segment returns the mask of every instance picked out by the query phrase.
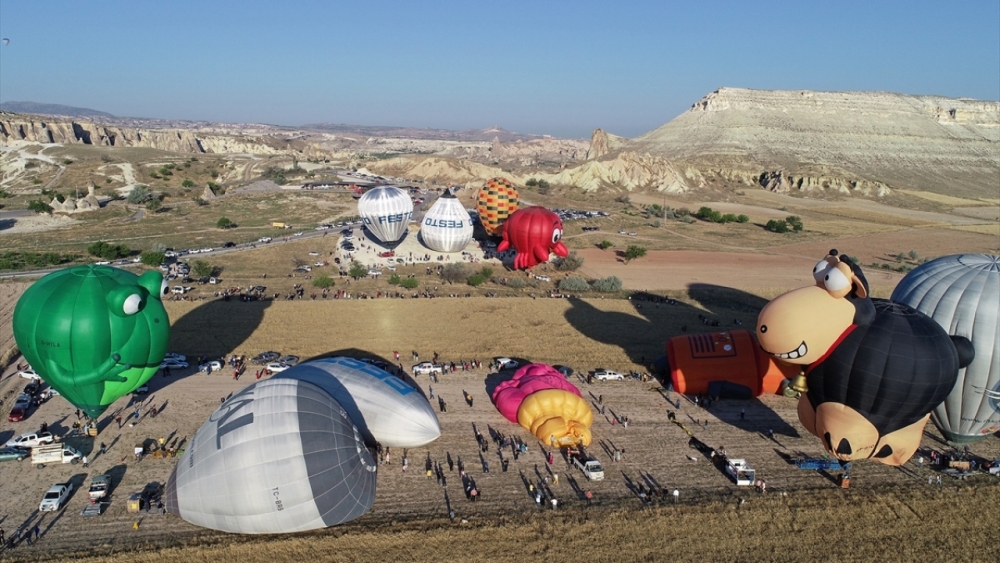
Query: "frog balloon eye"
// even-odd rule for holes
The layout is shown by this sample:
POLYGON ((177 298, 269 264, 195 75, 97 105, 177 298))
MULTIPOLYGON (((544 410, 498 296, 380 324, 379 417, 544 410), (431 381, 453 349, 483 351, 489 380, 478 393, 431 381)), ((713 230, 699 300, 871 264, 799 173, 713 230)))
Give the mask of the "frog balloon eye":
POLYGON ((160 292, 160 296, 164 296, 168 295, 169 291, 169 286, 166 280, 164 280, 161 284, 160 292))
POLYGON ((835 292, 850 287, 852 281, 842 272, 836 268, 830 268, 826 273, 823 279, 823 283, 827 290, 835 292))
POLYGON ((142 305, 142 297, 138 294, 130 294, 124 301, 122 308, 123 313, 126 315, 133 315, 139 312, 142 305))
POLYGON ((826 275, 831 268, 831 264, 827 260, 823 259, 818 262, 814 268, 813 272, 813 276, 816 282, 822 284, 824 283, 824 279, 826 275))
POLYGON ((552 236, 552 243, 555 244, 559 242, 562 236, 562 230, 560 229, 554 229, 552 236))

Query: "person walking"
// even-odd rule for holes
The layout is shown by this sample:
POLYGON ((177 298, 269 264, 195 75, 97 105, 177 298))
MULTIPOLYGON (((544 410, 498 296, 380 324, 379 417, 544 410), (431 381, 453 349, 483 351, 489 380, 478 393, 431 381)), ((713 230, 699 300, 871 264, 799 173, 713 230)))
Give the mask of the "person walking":
POLYGON ((41 532, 40 527, 39 525, 36 525, 33 530, 35 543, 39 540, 41 532))
POLYGON ((106 453, 106 448, 107 448, 106 444, 102 442, 100 445, 100 450, 99 450, 102 455, 106 453))
POLYGON ((740 421, 745 420, 745 408, 741 408, 740 417, 740 421))

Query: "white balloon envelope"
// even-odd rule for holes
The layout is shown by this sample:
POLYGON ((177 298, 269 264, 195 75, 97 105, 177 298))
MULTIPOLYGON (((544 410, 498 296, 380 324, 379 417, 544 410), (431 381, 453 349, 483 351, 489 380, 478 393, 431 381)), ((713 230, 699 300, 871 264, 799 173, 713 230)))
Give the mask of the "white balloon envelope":
POLYGON ((285 533, 328 527, 359 517, 370 509, 375 499, 377 466, 348 414, 328 392, 310 383, 291 379, 272 379, 253 384, 230 398, 217 409, 196 433, 172 472, 165 489, 166 505, 170 512, 195 525, 228 532, 250 534, 285 533))
POLYGON ((420 236, 424 244, 429 248, 438 252, 458 252, 464 250, 473 237, 473 227, 469 214, 459 201, 450 191, 446 191, 432 206, 425 215, 420 228, 420 236))
POLYGON ((950 335, 963 336, 971 341, 975 350, 975 358, 969 366, 960 370, 956 385, 943 403, 932 412, 932 419, 951 443, 969 443, 1000 431, 1000 257, 982 254, 962 254, 946 256, 927 262, 908 273, 892 292, 891 300, 914 308, 936 320, 950 335))
POLYGON ((386 447, 410 448, 423 446, 436 440, 441 434, 440 423, 427 399, 416 389, 405 381, 373 365, 349 357, 337 357, 305 362, 281 373, 271 379, 288 378, 311 383, 330 393, 339 404, 343 406, 365 439, 372 445, 377 442, 386 447))
POLYGON ((394 186, 381 186, 370 189, 362 195, 358 202, 358 211, 366 228, 379 240, 390 245, 400 240, 406 232, 413 213, 413 203, 406 191, 394 186))

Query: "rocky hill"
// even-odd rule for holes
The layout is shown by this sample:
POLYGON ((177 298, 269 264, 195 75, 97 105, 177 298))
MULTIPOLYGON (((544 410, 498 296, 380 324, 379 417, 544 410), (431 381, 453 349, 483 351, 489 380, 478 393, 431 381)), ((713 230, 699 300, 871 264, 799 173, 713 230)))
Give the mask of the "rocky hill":
POLYGON ((115 118, 112 114, 91 109, 55 104, 38 103, 34 102, 9 101, 0 103, 0 110, 15 113, 20 113, 76 117, 96 117, 115 118))
POLYGON ((969 197, 996 197, 1000 172, 1000 102, 875 92, 770 91, 724 88, 709 94, 672 121, 627 143, 623 150, 663 157, 679 167, 744 179, 774 190, 819 189, 833 188, 839 190, 867 189, 874 193, 894 186, 969 197))

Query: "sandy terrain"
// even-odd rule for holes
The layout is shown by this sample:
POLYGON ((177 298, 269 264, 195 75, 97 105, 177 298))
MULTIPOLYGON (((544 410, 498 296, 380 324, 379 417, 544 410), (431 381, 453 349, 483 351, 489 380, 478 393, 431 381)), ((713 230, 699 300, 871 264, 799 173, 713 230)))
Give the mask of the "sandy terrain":
MULTIPOLYGON (((588 385, 577 375, 573 379, 596 408, 601 398, 608 415, 595 417, 593 451, 606 466, 607 480, 592 484, 558 458, 552 467, 544 463, 543 448, 527 432, 503 419, 488 400, 485 387, 494 380, 484 370, 447 374, 432 388, 449 403, 447 412, 439 414, 444 435, 430 446, 409 451, 411 471, 403 474, 398 464, 403 452, 393 452, 392 463, 380 469, 378 498, 371 512, 353 525, 356 531, 414 519, 429 522, 430 530, 447 524, 448 501, 458 517, 478 524, 535 509, 524 483, 539 481, 550 472, 561 474, 560 484, 551 488, 567 512, 585 508, 578 491, 590 486, 602 508, 641 508, 634 489, 638 482, 680 489, 684 503, 731 502, 751 492, 737 488, 688 445, 685 431, 667 421, 668 402, 680 402, 679 417, 700 440, 750 460, 773 491, 805 503, 812 492, 836 495, 832 477, 796 469, 781 456, 798 454, 820 455, 820 444, 798 425, 794 400, 779 397, 723 402, 706 410, 652 382, 629 381, 588 385), (529 452, 501 473, 495 445, 485 456, 493 471, 483 473, 472 426, 520 436, 530 444, 529 452), (420 471, 426 458, 444 462, 447 454, 462 458, 484 495, 478 504, 464 500, 457 472, 449 472, 445 488, 424 477, 420 471), (623 463, 611 463, 610 454, 615 447, 627 451, 623 463), (610 421, 622 413, 631 419, 627 429, 610 421), (461 400, 463 390, 475 398, 471 408, 461 400), (766 438, 768 428, 776 433, 773 441, 766 438)), ((662 353, 664 340, 706 312, 731 327, 733 317, 751 324, 764 300, 749 294, 716 303, 711 292, 694 290, 690 300, 660 307, 623 300, 509 299, 468 299, 259 302, 220 301, 167 303, 173 329, 171 349, 186 354, 256 353, 266 348, 307 357, 334 352, 382 356, 392 362, 392 350, 399 350, 404 367, 410 364, 410 350, 418 350, 424 360, 437 350, 446 361, 501 356, 571 365, 579 372, 601 367, 628 371, 662 353)), ((36 547, 20 546, 0 557, 33 558, 80 552, 105 555, 137 547, 149 548, 225 542, 228 536, 196 528, 170 515, 125 513, 125 498, 153 481, 164 482, 176 460, 147 458, 137 462, 132 459, 132 445, 149 439, 188 440, 223 398, 252 382, 253 370, 237 382, 226 372, 209 376, 186 371, 152 379, 141 412, 156 404, 161 414, 119 429, 113 415, 133 412, 133 398, 122 398, 100 419, 101 433, 95 440, 67 439, 91 454, 91 467, 65 465, 35 469, 27 462, 4 462, 0 494, 5 500, 0 522, 9 535, 15 528, 41 526, 42 538, 36 547), (109 509, 99 518, 84 520, 79 514, 87 501, 81 492, 74 495, 63 512, 40 514, 35 510, 44 490, 53 483, 73 478, 80 484, 109 469, 119 476, 109 509), (94 453, 101 441, 111 446, 106 456, 94 453)), ((934 472, 911 461, 903 470, 866 462, 855 465, 853 495, 892 487, 921 490, 934 472)), ((57 397, 19 423, 0 422, 0 439, 35 428, 44 420, 57 432, 66 432, 76 418, 72 406, 57 397)), ((5 404, 24 384, 7 369, 0 385, 5 404)), ((1000 456, 1000 439, 990 438, 973 446, 973 452, 989 457, 1000 456)), ((929 427, 926 448, 944 449, 936 430, 929 427)), ((430 382, 422 375, 414 383, 427 394, 430 382)), ((984 475, 970 483, 982 485, 996 481, 984 475)))

